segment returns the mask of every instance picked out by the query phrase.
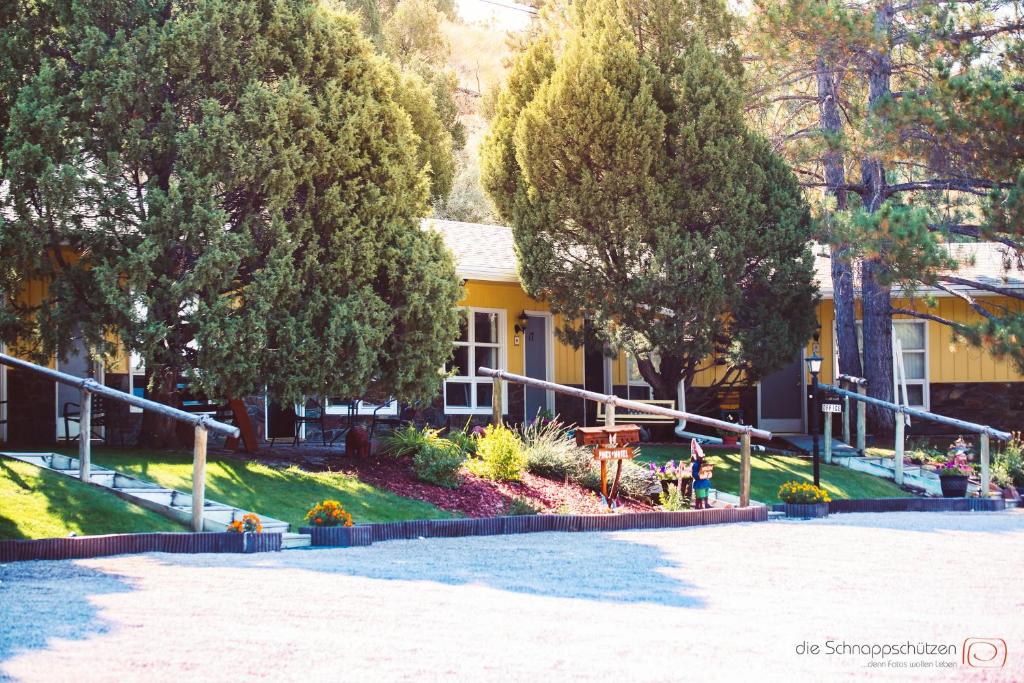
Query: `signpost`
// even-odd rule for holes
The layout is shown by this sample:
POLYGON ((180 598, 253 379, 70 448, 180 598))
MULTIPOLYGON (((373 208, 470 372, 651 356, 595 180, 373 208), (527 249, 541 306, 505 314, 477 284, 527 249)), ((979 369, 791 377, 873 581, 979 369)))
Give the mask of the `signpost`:
POLYGON ((593 446, 593 457, 601 464, 601 477, 602 495, 609 506, 616 496, 621 475, 622 461, 635 458, 635 451, 626 444, 639 441, 640 435, 639 427, 635 425, 626 425, 616 426, 612 425, 601 427, 582 427, 576 429, 575 436, 578 446, 593 446), (610 493, 607 486, 607 466, 609 462, 616 462, 616 472, 610 493))
POLYGON ((824 459, 827 464, 832 464, 832 427, 833 415, 843 413, 843 404, 842 399, 832 396, 828 396, 821 402, 821 409, 824 415, 824 459))

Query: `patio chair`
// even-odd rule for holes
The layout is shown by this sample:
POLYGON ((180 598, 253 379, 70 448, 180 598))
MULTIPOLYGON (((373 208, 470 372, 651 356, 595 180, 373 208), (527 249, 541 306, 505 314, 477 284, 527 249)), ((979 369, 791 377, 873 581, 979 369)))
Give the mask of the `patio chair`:
MULTIPOLYGON (((81 429, 81 404, 71 401, 63 403, 61 414, 65 425, 64 442, 72 442, 79 437, 70 437, 70 423, 77 423, 81 429)), ((94 394, 91 399, 91 414, 90 418, 91 428, 104 427, 108 426, 108 411, 104 397, 94 394)), ((91 440, 95 434, 94 432, 88 435, 91 440)))

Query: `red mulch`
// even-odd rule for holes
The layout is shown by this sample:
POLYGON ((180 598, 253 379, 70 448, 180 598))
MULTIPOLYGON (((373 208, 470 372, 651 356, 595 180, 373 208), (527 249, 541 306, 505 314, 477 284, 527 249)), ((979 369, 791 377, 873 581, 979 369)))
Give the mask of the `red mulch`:
MULTIPOLYGON (((598 495, 575 484, 556 481, 524 472, 521 482, 496 482, 481 478, 463 469, 461 485, 455 489, 449 489, 420 481, 415 477, 408 462, 375 455, 365 459, 352 459, 335 450, 307 447, 300 448, 280 447, 262 450, 257 456, 233 455, 257 460, 271 466, 295 465, 310 471, 339 471, 356 476, 362 481, 405 497, 426 501, 440 508, 472 517, 493 516, 503 514, 512 498, 526 499, 544 513, 582 514, 603 513, 608 511, 598 495)), ((631 512, 649 511, 654 509, 651 505, 619 498, 619 510, 631 512)))
MULTIPOLYGON (((463 514, 470 517, 483 517, 500 515, 505 511, 512 498, 526 499, 545 513, 587 514, 607 512, 607 508, 596 494, 575 484, 556 481, 524 472, 521 482, 497 482, 485 479, 463 469, 461 485, 455 489, 449 489, 417 480, 406 462, 374 457, 363 460, 344 460, 340 470, 357 476, 360 480, 403 496, 426 501, 443 509, 463 514)), ((620 499, 620 509, 632 512, 653 510, 651 505, 620 499)))

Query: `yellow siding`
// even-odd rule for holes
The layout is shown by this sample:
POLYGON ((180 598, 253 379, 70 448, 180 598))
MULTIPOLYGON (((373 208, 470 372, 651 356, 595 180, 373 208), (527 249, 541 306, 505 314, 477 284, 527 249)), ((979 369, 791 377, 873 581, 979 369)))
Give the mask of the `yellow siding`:
MULTIPOLYGON (((517 283, 501 283, 471 280, 466 283, 464 299, 459 304, 463 306, 506 310, 506 323, 505 337, 508 371, 522 375, 524 366, 524 345, 514 346, 515 338, 514 325, 519 314, 523 311, 549 312, 549 305, 530 298, 517 283)), ((583 351, 565 344, 556 338, 554 342, 554 381, 563 384, 583 384, 583 351)), ((556 315, 553 322, 556 327, 562 324, 562 319, 556 315)))

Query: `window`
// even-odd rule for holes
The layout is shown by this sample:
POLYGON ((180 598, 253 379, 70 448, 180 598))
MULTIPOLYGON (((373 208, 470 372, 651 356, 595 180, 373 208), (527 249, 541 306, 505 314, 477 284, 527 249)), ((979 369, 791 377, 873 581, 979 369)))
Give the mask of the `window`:
MULTIPOLYGON (((927 352, 927 332, 926 321, 906 320, 893 320, 893 340, 899 340, 902 351, 902 360, 907 388, 907 401, 910 407, 929 409, 929 390, 927 372, 928 363, 927 352)), ((894 398, 896 403, 903 403, 902 389, 899 385, 899 371, 894 357, 894 398)), ((863 340, 862 321, 857 321, 858 344, 863 362, 863 340)))
MULTIPOLYGON (((141 398, 146 398, 145 362, 141 355, 131 351, 128 362, 128 393, 129 393, 141 398)), ((142 409, 133 405, 128 408, 131 413, 143 413, 142 409)))
MULTIPOLYGON (((910 406, 928 409, 929 400, 928 395, 926 328, 926 321, 893 321, 894 339, 898 340, 902 351, 902 361, 907 389, 907 401, 910 406)), ((894 377, 896 382, 894 394, 902 404, 902 388, 898 386, 899 370, 894 366, 894 377)))
MULTIPOLYGON (((475 370, 481 366, 496 368, 505 367, 505 311, 496 309, 467 308, 462 320, 452 359, 446 364, 445 371, 452 376, 444 384, 444 403, 446 412, 454 414, 486 413, 491 411, 493 386, 491 377, 478 377, 475 370)), ((502 405, 507 407, 507 397, 503 397, 502 405)))
MULTIPOLYGON (((632 354, 627 354, 627 374, 628 394, 627 398, 634 400, 648 400, 652 398, 651 388, 641 374, 634 358, 632 354)), ((656 366, 660 363, 656 355, 651 358, 656 366)))

